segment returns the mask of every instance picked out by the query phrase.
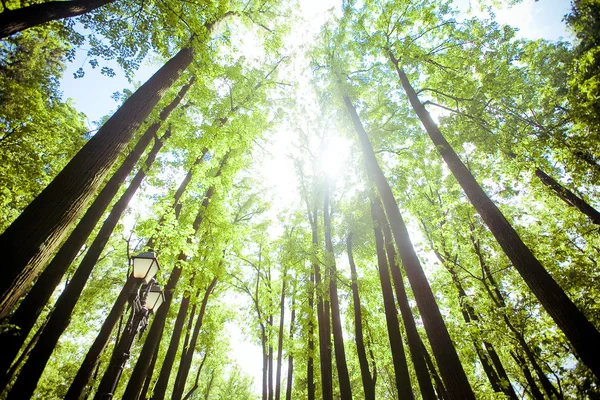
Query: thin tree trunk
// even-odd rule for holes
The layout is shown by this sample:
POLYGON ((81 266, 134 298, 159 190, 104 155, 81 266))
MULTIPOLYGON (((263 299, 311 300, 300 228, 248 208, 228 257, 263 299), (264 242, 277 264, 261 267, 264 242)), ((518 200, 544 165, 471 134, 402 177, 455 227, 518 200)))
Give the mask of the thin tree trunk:
POLYGON ((137 398, 145 400, 151 399, 147 397, 148 391, 151 385, 154 371, 160 350, 160 346, 156 346, 148 371, 147 375, 145 379, 143 387, 139 397, 137 398))
POLYGON ((373 221, 378 263, 378 269, 382 290, 384 307, 388 334, 394 367, 395 377, 395 381, 398 393, 398 397, 404 399, 410 399, 414 398, 411 385, 410 378, 397 316, 397 312, 393 295, 388 266, 388 262, 385 251, 385 246, 382 229, 385 223, 385 219, 381 205, 378 200, 371 201, 371 212, 373 221))
POLYGON ((344 346, 342 326, 341 321, 337 288, 337 273, 332 241, 331 235, 330 204, 330 185, 329 178, 325 178, 324 203, 324 232, 326 252, 326 257, 329 268, 329 293, 331 305, 332 331, 333 335, 335 356, 339 383, 340 395, 342 399, 352 399, 352 394, 344 346))
POLYGON ((291 400, 293 383, 293 354, 292 350, 293 338, 295 319, 295 310, 294 297, 292 297, 290 326, 289 337, 290 348, 288 356, 288 367, 287 371, 286 392, 286 400, 291 400))
POLYGON ((562 200, 568 205, 577 208, 582 213, 588 217, 593 224, 600 225, 600 212, 598 211, 589 204, 559 183, 553 178, 537 167, 535 173, 542 183, 548 187, 562 200))
POLYGON ((194 53, 192 47, 185 47, 172 58, 129 98, 124 103, 70 161, 44 190, 36 197, 0 237, 0 268, 3 272, 3 278, 0 282, 0 318, 6 316, 23 293, 27 289, 58 245, 72 224, 83 210, 131 139, 135 132, 166 92, 192 62, 194 53))
POLYGON ((0 334, 0 340, 6 345, 6 350, 0 357, 0 373, 3 373, 13 360, 40 314, 71 264, 117 193, 123 182, 131 172, 165 120, 179 104, 193 83, 194 77, 179 92, 173 101, 161 111, 158 121, 152 124, 140 138, 134 148, 125 159, 122 164, 108 181, 50 263, 44 270, 10 319, 8 323, 19 327, 19 333, 15 335, 11 330, 0 334))
POLYGON ((315 400, 314 366, 314 325, 313 321, 314 313, 314 299, 315 285, 314 270, 311 271, 309 278, 309 294, 308 298, 309 312, 308 335, 308 349, 309 351, 307 363, 307 400, 315 400))
POLYGON ((282 289, 280 299, 280 312, 279 329, 277 351, 277 360, 276 375, 275 400, 280 400, 281 396, 281 372, 283 357, 283 341, 284 329, 285 299, 286 277, 285 269, 283 275, 282 289))
MULTIPOLYGON (((91 347, 88 351, 85 358, 72 383, 66 395, 65 400, 78 400, 88 384, 91 375, 100 358, 109 340, 115 325, 123 311, 128 298, 128 294, 133 286, 133 282, 128 281, 115 302, 108 316, 104 322, 99 333, 91 347)), ((174 197, 173 207, 177 218, 179 214, 180 208, 176 207, 180 204, 180 199, 190 183, 194 167, 200 163, 207 151, 205 148, 202 156, 197 159, 180 185, 174 197)))
POLYGON ((351 285, 355 318, 355 337, 363 387, 365 398, 365 400, 375 400, 375 387, 369 368, 369 363, 367 357, 364 341, 362 326, 362 316, 361 307, 357 283, 357 273, 352 251, 352 233, 350 233, 347 238, 347 252, 351 273, 351 285))
POLYGON ((153 391, 152 400, 160 400, 164 399, 176 354, 179 347, 180 340, 184 324, 186 319, 190 301, 190 295, 189 291, 185 291, 182 299, 169 344, 169 346, 162 365, 158 380, 153 391))
POLYGON ((600 343, 600 333, 571 300, 520 238, 518 234, 500 211, 483 190, 443 136, 427 111, 419 100, 406 75, 398 66, 398 62, 390 51, 390 60, 394 65, 413 108, 419 117, 429 136, 449 168, 458 181, 465 193, 484 221, 514 266, 545 309, 565 335, 581 359, 600 380, 600 346, 590 346, 590 343, 600 343))
POLYGON ((213 382, 214 378, 214 371, 215 370, 211 371, 211 377, 209 381, 205 392, 204 399, 205 400, 209 400, 210 397, 209 397, 213 382))
POLYGON ((173 400, 180 400, 183 395, 188 375, 191 368, 193 357, 195 353, 196 344, 197 342, 208 302, 208 298, 213 291, 219 279, 215 276, 207 288, 204 294, 199 312, 191 339, 187 348, 182 355, 180 364, 177 373, 175 384, 171 398, 173 400))
POLYGON ((465 374, 426 277, 413 247, 407 230, 390 187, 378 164, 371 144, 358 115, 348 96, 344 94, 344 101, 352 119, 361 143, 366 160, 368 173, 375 182, 379 193, 383 201, 386 213, 391 225, 393 236, 409 281, 412 287, 425 329, 440 369, 440 373, 445 384, 449 399, 467 400, 474 399, 474 395, 465 374))
MULTIPOLYGON (((269 338, 268 355, 268 400, 273 400, 274 389, 273 386, 273 365, 274 367, 273 351, 272 338, 270 333, 268 337, 269 338)), ((269 332, 273 332, 273 315, 270 315, 268 319, 269 332)))
POLYGON ((426 363, 435 383, 435 387, 438 400, 444 400, 448 398, 447 392, 441 379, 432 360, 430 355, 422 341, 421 342, 422 350, 424 357, 426 363))
POLYGON ((199 381, 200 375, 206 360, 208 354, 205 352, 197 372, 196 375, 195 382, 193 386, 183 398, 182 400, 186 400, 192 396, 192 395, 197 389, 199 385, 199 381))
POLYGON ((261 327, 261 335, 262 357, 262 400, 267 400, 268 392, 268 358, 267 341, 266 330, 264 325, 261 321, 260 325, 261 327))
POLYGON ((521 368, 525 377, 527 383, 528 383, 532 396, 536 400, 544 400, 544 396, 539 389, 528 367, 526 362, 521 355, 516 352, 511 351, 511 355, 512 355, 515 361, 521 368))
POLYGON ((153 163, 160 149, 172 133, 169 128, 162 139, 156 139, 152 149, 146 159, 146 168, 141 168, 136 174, 128 187, 113 207, 71 280, 59 298, 44 330, 9 394, 8 399, 20 399, 29 398, 33 393, 40 377, 60 337, 69 325, 73 310, 95 265, 119 220, 133 196, 141 184, 146 175, 146 171, 153 163))
POLYGON ((81 15, 92 11, 105 5, 113 2, 115 0, 72 0, 70 1, 51 1, 43 3, 30 5, 13 10, 9 10, 5 9, 0 15, 0 39, 32 27, 40 25, 57 20, 81 15))
MULTIPOLYGON (((152 355, 161 338, 162 333, 166 320, 172 299, 173 294, 180 277, 182 270, 181 266, 175 266, 164 289, 165 297, 165 302, 159 309, 155 316, 151 327, 148 333, 140 354, 130 378, 124 394, 124 398, 137 398, 142 388, 143 381, 147 372, 152 355)), ((197 233, 203 220, 204 214, 214 193, 215 187, 211 186, 207 191, 193 223, 193 231, 197 233)), ((215 175, 217 178, 221 173, 227 161, 229 153, 227 153, 222 160, 219 168, 215 175)), ((185 253, 181 251, 177 259, 177 265, 179 265, 187 260, 185 253)), ((186 240, 191 243, 191 237, 186 240)))
POLYGON ((392 234, 389 225, 386 220, 382 227, 384 236, 386 252, 387 254, 392 276, 397 299, 406 332, 409 349, 411 353, 413 364, 423 399, 426 400, 435 400, 436 397, 424 357, 423 352, 424 348, 412 313, 405 288, 401 271, 396 259, 396 252, 394 246, 392 234))

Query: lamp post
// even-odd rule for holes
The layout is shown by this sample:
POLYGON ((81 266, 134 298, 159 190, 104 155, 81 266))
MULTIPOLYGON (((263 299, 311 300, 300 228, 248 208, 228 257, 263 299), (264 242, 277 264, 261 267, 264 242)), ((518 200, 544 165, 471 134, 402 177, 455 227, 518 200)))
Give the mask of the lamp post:
POLYGON ((115 346, 110 362, 102 378, 95 396, 93 400, 101 400, 112 399, 126 362, 130 356, 129 352, 136 335, 144 332, 148 325, 149 316, 157 310, 164 301, 164 293, 154 278, 155 274, 160 270, 157 258, 153 252, 143 252, 131 258, 133 269, 132 273, 128 279, 133 281, 133 287, 129 301, 131 307, 131 311, 126 325, 120 338, 115 346))

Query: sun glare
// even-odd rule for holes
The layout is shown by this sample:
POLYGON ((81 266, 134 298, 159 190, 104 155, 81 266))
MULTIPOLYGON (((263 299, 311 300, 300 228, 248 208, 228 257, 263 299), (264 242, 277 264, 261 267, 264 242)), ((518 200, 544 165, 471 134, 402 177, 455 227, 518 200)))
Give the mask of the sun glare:
POLYGON ((338 176, 346 162, 351 143, 346 139, 335 136, 331 136, 324 145, 321 154, 320 164, 322 169, 326 175, 334 179, 338 176))

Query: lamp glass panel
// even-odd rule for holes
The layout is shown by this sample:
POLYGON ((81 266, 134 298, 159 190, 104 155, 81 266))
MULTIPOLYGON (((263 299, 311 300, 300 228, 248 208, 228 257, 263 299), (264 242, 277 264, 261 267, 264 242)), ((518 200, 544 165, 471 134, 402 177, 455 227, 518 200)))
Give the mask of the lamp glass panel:
POLYGON ((161 306, 164 301, 164 295, 162 291, 161 290, 160 295, 154 307, 153 312, 156 312, 159 307, 161 306))
POLYGON ((136 278, 145 278, 145 282, 148 283, 151 278, 147 278, 148 272, 152 267, 153 269, 153 264, 156 264, 153 258, 137 257, 133 257, 133 276, 136 278))
POLYGON ((153 260, 153 262, 149 269, 147 274, 145 278, 145 283, 149 283, 151 279, 155 276, 159 269, 158 262, 155 261, 157 260, 153 260))
POLYGON ((162 292, 158 291, 149 291, 147 295, 145 308, 149 310, 150 311, 155 311, 162 302, 162 292))

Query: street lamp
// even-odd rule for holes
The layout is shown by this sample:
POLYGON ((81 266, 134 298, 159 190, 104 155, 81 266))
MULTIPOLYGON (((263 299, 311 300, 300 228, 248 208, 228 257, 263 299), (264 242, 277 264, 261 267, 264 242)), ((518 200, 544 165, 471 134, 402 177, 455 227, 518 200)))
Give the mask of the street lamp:
POLYGON ((153 252, 144 252, 130 258, 133 266, 129 281, 125 287, 133 287, 129 301, 131 307, 131 311, 122 334, 116 345, 108 367, 98 387, 94 400, 102 400, 111 399, 117 386, 126 362, 129 358, 129 353, 135 337, 139 333, 140 338, 147 327, 150 314, 155 313, 164 301, 164 294, 154 277, 160 268, 157 258, 153 252))

